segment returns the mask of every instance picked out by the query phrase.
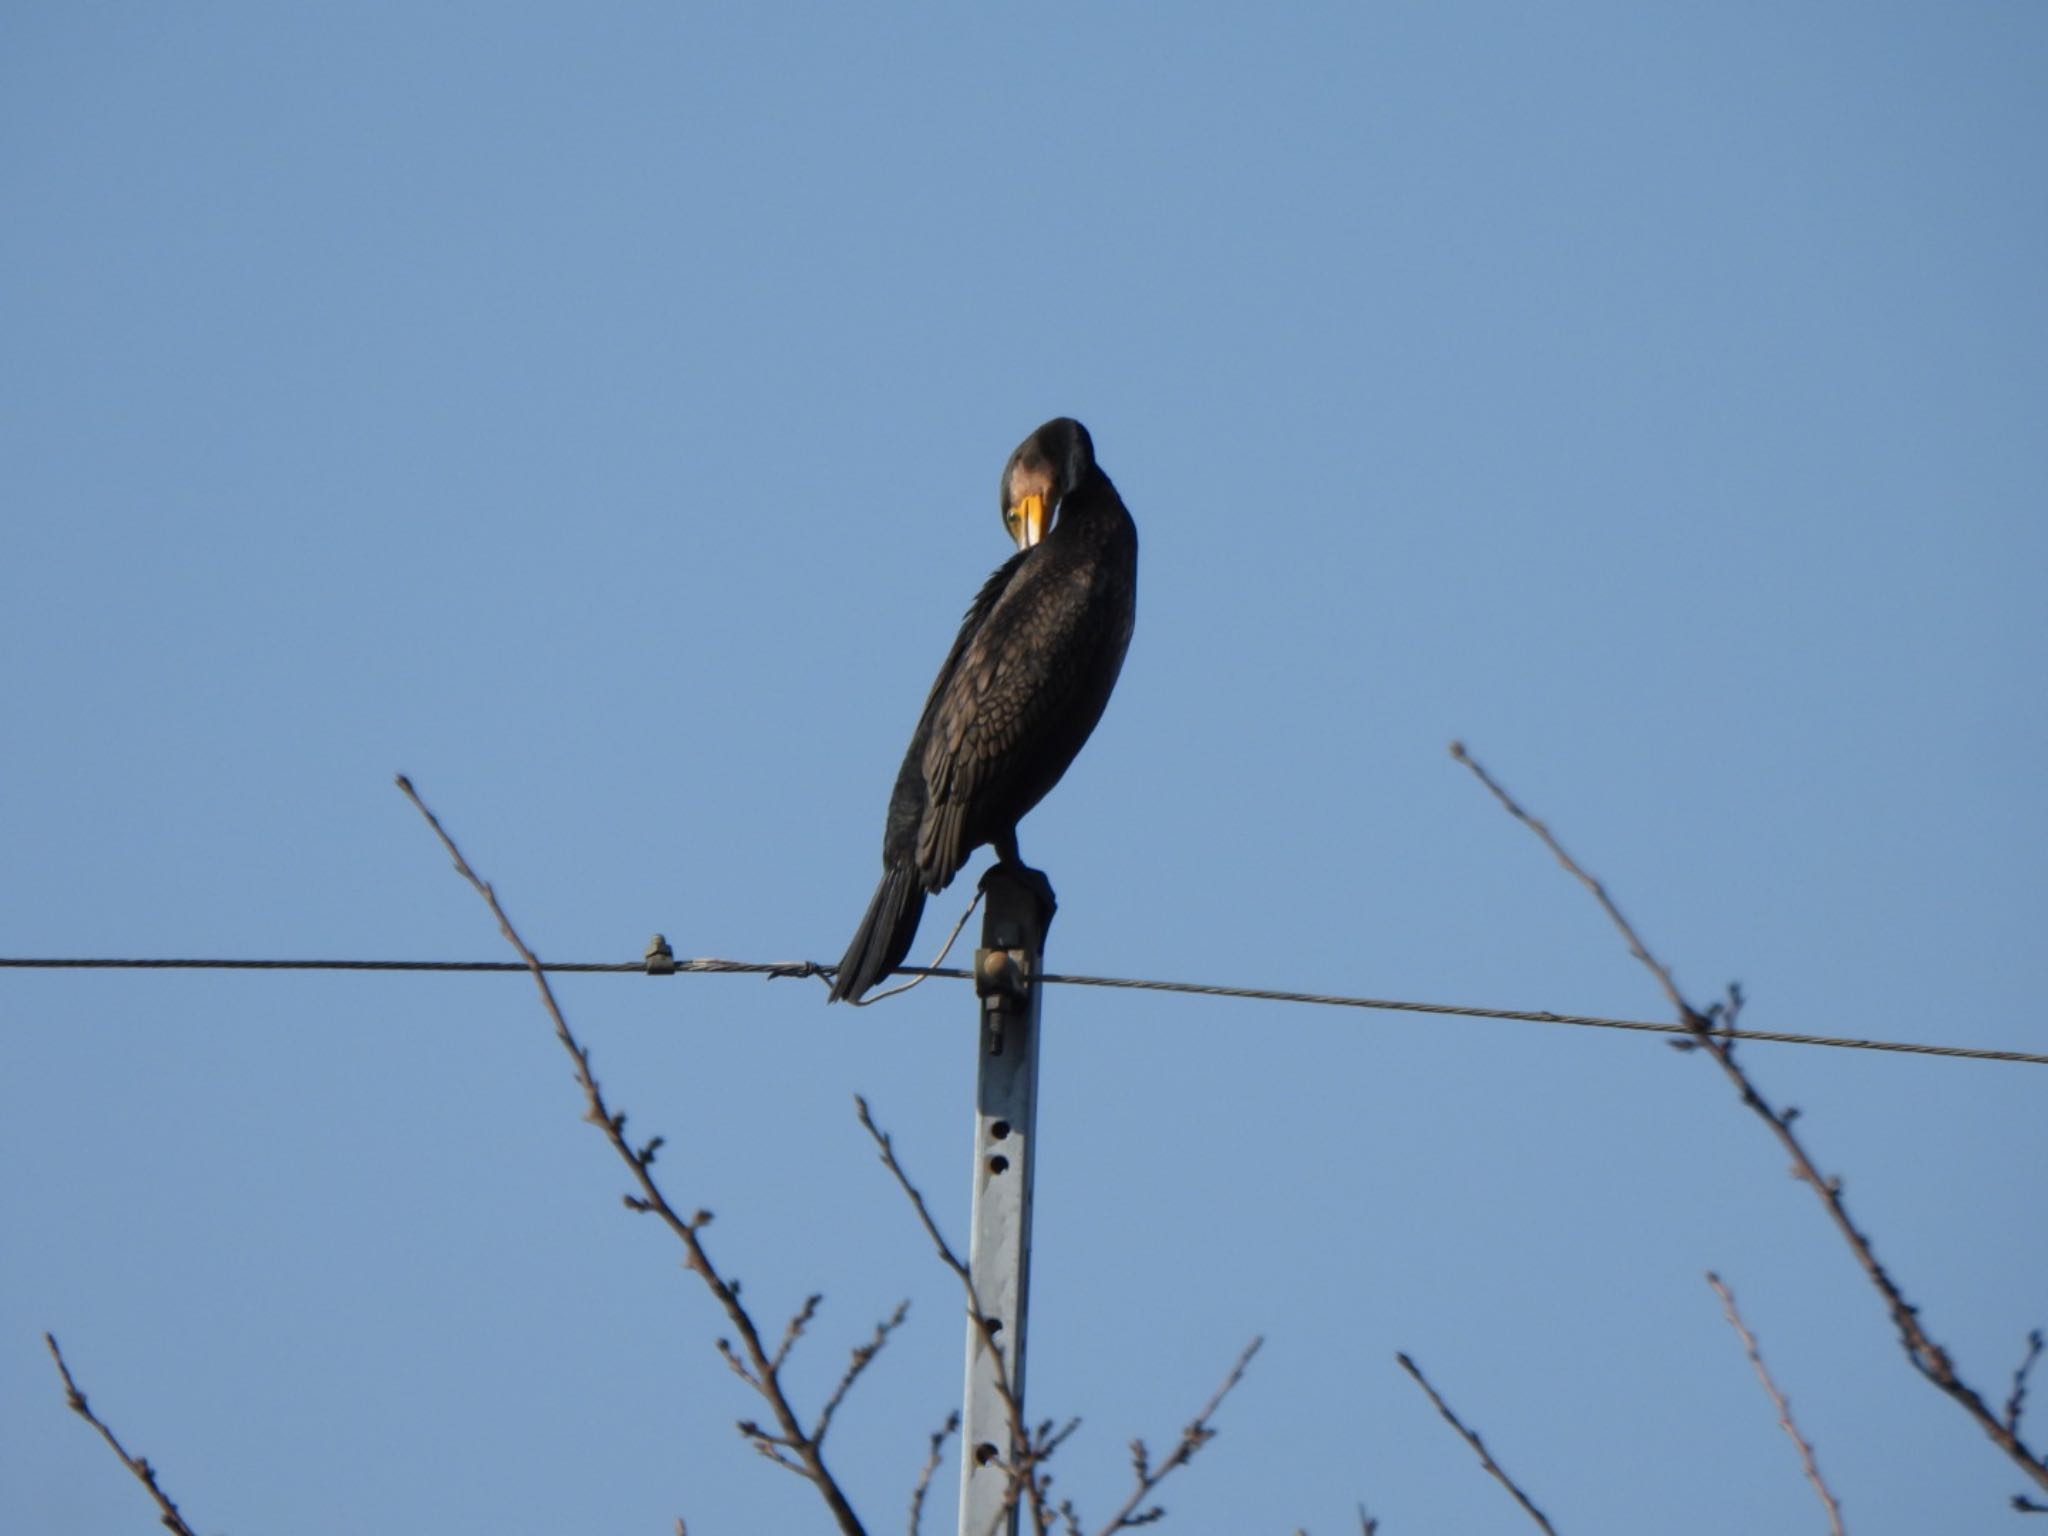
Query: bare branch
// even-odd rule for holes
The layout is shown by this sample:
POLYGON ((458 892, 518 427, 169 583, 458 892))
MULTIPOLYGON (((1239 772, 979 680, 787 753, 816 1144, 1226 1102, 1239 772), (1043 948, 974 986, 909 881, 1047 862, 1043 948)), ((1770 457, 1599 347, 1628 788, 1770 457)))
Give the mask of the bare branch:
POLYGON ((2014 1373, 2012 1387, 2006 1403, 2003 1421, 2008 1429, 2017 1434, 2024 1407, 2028 1377, 2043 1353, 2044 1337, 2041 1329, 2031 1330, 2028 1336, 2028 1348, 2014 1373))
POLYGON ((941 1462, 945 1441, 960 1429, 960 1413, 956 1410, 949 1414, 941 1428, 930 1436, 928 1455, 913 1490, 909 1511, 908 1536, 921 1536, 921 1523, 924 1503, 934 1476, 941 1462))
POLYGON ((445 828, 402 774, 396 784, 432 828, 457 870, 487 904, 501 932, 531 973, 557 1038, 570 1057, 586 1100, 585 1118, 598 1127, 632 1175, 640 1193, 625 1197, 630 1209, 658 1216, 684 1247, 687 1267, 699 1276, 721 1306, 739 1336, 746 1364, 726 1340, 718 1343, 726 1362, 766 1401, 780 1433, 770 1434, 757 1425, 742 1423, 741 1431, 762 1455, 814 1483, 843 1536, 865 1536, 864 1529, 822 1456, 821 1436, 806 1435, 780 1381, 779 1367, 783 1356, 816 1308, 813 1297, 790 1323, 781 1347, 771 1356, 748 1309, 741 1303, 739 1282, 719 1273, 699 1236, 711 1214, 699 1210, 687 1218, 673 1207, 652 1175, 654 1141, 636 1148, 625 1136, 626 1114, 610 1108, 592 1071, 589 1051, 576 1038, 554 995, 540 960, 519 935, 490 885, 475 872, 445 828))
POLYGON ((1430 1384, 1420 1369, 1406 1353, 1397 1353, 1397 1361, 1427 1395, 1442 1417, 1461 1435, 1480 1458, 1485 1469, 1502 1484, 1537 1525, 1550 1536, 1556 1536, 1553 1527, 1510 1476, 1503 1470, 1486 1449, 1480 1437, 1463 1423, 1430 1384))
POLYGON ((1731 1291, 1716 1273, 1708 1272, 1705 1278, 1721 1300, 1727 1319, 1740 1338, 1754 1370, 1777 1410, 1780 1426, 1797 1448, 1805 1475, 1823 1504, 1832 1536, 1845 1536, 1839 1504, 1820 1473, 1811 1446, 1794 1423, 1789 1403, 1776 1385, 1761 1355, 1758 1343, 1740 1315, 1731 1291))
POLYGON ((1740 989, 1731 988, 1728 1001, 1701 1013, 1682 996, 1669 969, 1654 957, 1598 881, 1570 856, 1545 825, 1526 812, 1461 745, 1453 742, 1451 756, 1467 767, 1513 817, 1532 829, 1568 872, 1592 892, 1636 957, 1649 970, 1691 1033, 1688 1044, 1711 1055, 1745 1105, 1765 1122, 1791 1160, 1794 1176, 1810 1186, 1888 1309, 1907 1358, 1916 1371, 1957 1404, 2018 1467, 2043 1488, 2048 1488, 2048 1454, 2030 1450, 2014 1426, 2003 1421, 1977 1390, 1961 1378, 1947 1352, 1924 1330, 1917 1307, 1907 1300, 1847 1211, 1840 1178, 1823 1175, 1793 1129, 1797 1109, 1775 1110, 1734 1057, 1739 1031, 1716 1031, 1716 1022, 1740 1012, 1740 989))
POLYGON ((161 1524, 179 1536, 195 1536, 174 1503, 159 1485, 155 1471, 146 1459, 128 1452, 107 1424, 93 1413, 84 1394, 77 1385, 54 1337, 46 1332, 43 1337, 65 1386, 68 1406, 92 1426, 121 1461, 144 1486, 160 1511, 161 1524))
POLYGON ((1466 750, 1461 741, 1450 744, 1450 755, 1469 769, 1511 815, 1535 832, 1566 871, 1588 889, 1628 943, 1631 952, 1657 979, 1673 1007, 1690 1026, 1693 1022, 1692 1011, 1680 994, 1669 972, 1651 955, 1601 883, 1570 857, 1545 824, 1526 811, 1466 750))
POLYGON ((1209 1421, 1232 1390, 1240 1383, 1250 1362, 1263 1344, 1263 1337, 1254 1337, 1239 1355, 1222 1383, 1183 1430, 1176 1446, 1157 1466, 1152 1466, 1143 1440, 1133 1440, 1131 1448, 1135 1480, 1133 1489, 1124 1504, 1100 1530, 1100 1536, 1153 1523, 1165 1515, 1164 1507, 1146 1504, 1159 1485, 1175 1471, 1184 1466, 1218 1434, 1209 1421))
POLYGON ((907 1198, 939 1257, 969 1289, 969 1300, 973 1301, 971 1273, 966 1263, 960 1259, 939 1230, 921 1191, 910 1180, 894 1153, 892 1138, 879 1127, 864 1096, 855 1095, 855 1105, 860 1123, 874 1141, 883 1162, 907 1198))
POLYGON ((891 1315, 879 1323, 870 1339, 852 1350, 848 1367, 820 1412, 812 1433, 813 1440, 822 1441, 838 1408, 857 1380, 885 1345, 891 1333, 901 1326, 907 1316, 909 1303, 907 1299, 900 1303, 891 1315))
POLYGON ((802 1335, 805 1329, 814 1318, 823 1298, 821 1293, 814 1293, 807 1297, 801 1308, 790 1320, 770 1362, 770 1370, 779 1371, 794 1344, 802 1335))

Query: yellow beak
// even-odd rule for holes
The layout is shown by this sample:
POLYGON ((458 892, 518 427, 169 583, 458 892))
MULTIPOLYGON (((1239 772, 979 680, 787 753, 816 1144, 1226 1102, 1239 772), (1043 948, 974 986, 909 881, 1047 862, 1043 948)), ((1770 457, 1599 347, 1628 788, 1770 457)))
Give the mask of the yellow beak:
POLYGON ((1033 494, 1021 498, 1010 511, 1009 529, 1020 550, 1030 549, 1039 543, 1045 535, 1047 519, 1045 498, 1041 495, 1033 494))

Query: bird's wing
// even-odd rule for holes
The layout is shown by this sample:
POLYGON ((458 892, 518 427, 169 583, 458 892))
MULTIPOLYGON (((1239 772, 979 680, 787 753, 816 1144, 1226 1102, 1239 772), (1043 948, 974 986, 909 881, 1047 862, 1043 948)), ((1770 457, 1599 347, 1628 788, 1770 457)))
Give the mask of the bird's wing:
POLYGON ((988 786, 1013 767, 1019 746, 1037 734, 1045 721, 1063 716, 1081 682, 1073 657, 1088 646, 1087 630, 1102 623, 1091 604, 1050 614, 1031 600, 1028 584, 1018 584, 1015 601, 995 608, 949 662, 949 674, 927 707, 931 725, 922 762, 928 798, 919 839, 919 863, 927 879, 948 878, 966 858, 967 813, 988 786), (1048 630, 1047 625, 1070 625, 1078 618, 1080 631, 1048 630))
POLYGON ((951 647, 930 688, 898 772, 889 807, 884 839, 884 864, 915 863, 928 801, 924 764, 926 749, 941 702, 947 695, 974 640, 1009 587, 1026 552, 1020 551, 991 574, 969 607, 951 647))

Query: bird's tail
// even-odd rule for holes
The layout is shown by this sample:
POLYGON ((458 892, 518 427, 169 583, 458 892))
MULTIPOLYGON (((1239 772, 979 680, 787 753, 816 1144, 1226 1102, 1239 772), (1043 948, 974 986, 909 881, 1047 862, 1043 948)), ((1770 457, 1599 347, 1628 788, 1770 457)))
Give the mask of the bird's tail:
POLYGON ((915 937, 927 898, 913 866, 888 867, 838 968, 829 1000, 857 1000, 903 962, 915 937))

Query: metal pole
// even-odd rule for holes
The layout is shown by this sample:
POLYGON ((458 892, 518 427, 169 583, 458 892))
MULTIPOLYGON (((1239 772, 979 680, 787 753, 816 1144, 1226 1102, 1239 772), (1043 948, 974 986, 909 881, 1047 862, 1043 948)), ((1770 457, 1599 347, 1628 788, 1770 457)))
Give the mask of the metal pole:
POLYGON ((1054 912, 1051 889, 1037 873, 997 864, 984 879, 987 906, 976 970, 979 1019, 970 1263, 974 1294, 995 1338, 993 1354, 974 1319, 968 1319, 959 1536, 1016 1536, 1018 1504, 1004 1513, 1017 1447, 999 1383, 1006 1380, 1021 1422, 1024 1396, 1040 1005, 1039 975, 1045 934, 1054 912))

